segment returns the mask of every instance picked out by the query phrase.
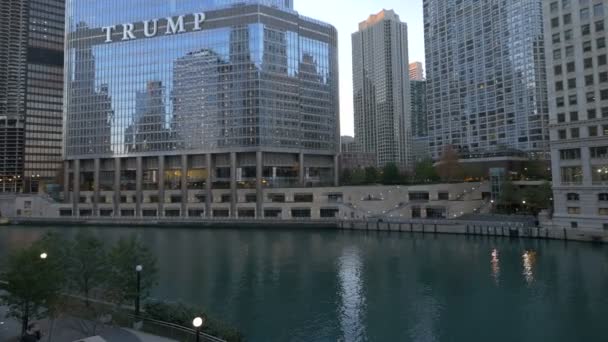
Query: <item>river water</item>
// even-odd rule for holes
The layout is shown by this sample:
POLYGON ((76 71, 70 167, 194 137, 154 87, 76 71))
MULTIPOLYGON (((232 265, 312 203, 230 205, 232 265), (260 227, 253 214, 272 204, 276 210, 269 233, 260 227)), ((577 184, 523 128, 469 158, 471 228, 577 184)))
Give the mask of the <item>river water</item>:
MULTIPOLYGON (((191 303, 203 306, 210 315, 226 321, 242 330, 249 341, 568 341, 606 341, 605 326, 608 315, 608 257, 606 247, 572 242, 401 233, 318 230, 267 230, 116 228, 92 228, 96 235, 109 242, 136 233, 158 257, 160 272, 159 283, 153 294, 156 298, 191 303)), ((50 228, 32 228, 0 227, 0 263, 11 249, 28 244, 50 228)), ((74 235, 76 228, 56 229, 67 235, 74 235)))

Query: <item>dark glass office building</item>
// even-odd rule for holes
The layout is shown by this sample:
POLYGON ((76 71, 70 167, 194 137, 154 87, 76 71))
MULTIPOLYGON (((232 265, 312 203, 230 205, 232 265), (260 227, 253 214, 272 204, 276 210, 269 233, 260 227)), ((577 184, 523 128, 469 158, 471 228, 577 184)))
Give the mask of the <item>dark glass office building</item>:
POLYGON ((65 100, 65 192, 72 202, 74 216, 160 216, 261 217, 265 206, 267 189, 334 185, 337 181, 336 165, 339 148, 339 125, 337 33, 333 26, 298 15, 291 0, 172 0, 70 0, 67 7, 66 81, 65 100))
POLYGON ((54 183, 62 164, 61 152, 62 130, 64 15, 65 5, 64 0, 1 0, 0 5, 0 192, 35 192, 42 188, 43 184, 54 183))

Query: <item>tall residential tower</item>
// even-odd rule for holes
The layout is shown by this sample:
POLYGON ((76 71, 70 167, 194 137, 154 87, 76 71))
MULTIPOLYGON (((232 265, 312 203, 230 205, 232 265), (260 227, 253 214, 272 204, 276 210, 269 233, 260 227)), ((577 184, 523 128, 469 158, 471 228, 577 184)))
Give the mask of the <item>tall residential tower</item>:
POLYGON ((61 165, 63 81, 63 64, 64 18, 65 4, 64 0, 1 0, 0 5, 0 192, 24 192, 37 191, 45 182, 53 182, 61 165))
POLYGON ((579 228, 608 229, 608 50, 607 45, 608 1, 588 0, 584 1, 572 0, 568 1, 546 0, 543 6, 545 18, 545 36, 547 51, 551 144, 554 196, 554 208, 553 223, 557 228, 579 228))
POLYGON ((393 10, 384 10, 359 24, 359 31, 352 34, 353 52, 353 73, 355 137, 362 152, 377 153, 377 166, 381 167, 389 163, 394 163, 405 168, 410 167, 411 153, 410 86, 409 75, 407 35, 407 26, 393 10))
POLYGON ((443 0, 423 0, 424 16, 430 148, 434 158, 439 158, 445 147, 451 146, 462 152, 489 152, 513 149, 528 152, 531 158, 543 158, 547 156, 549 135, 545 60, 543 40, 542 7, 544 0, 483 1, 475 0, 447 1, 443 0))

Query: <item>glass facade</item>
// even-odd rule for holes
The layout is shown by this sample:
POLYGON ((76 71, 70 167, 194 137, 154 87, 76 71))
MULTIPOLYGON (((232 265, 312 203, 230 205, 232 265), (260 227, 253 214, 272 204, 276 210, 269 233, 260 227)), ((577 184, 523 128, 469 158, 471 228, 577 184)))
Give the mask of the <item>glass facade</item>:
POLYGON ((0 2, 0 192, 37 192, 43 183, 56 183, 55 178, 61 168, 62 128, 64 19, 65 0, 9 0, 0 2))
POLYGON ((138 216, 154 211, 159 215, 185 216, 189 211, 200 215, 202 209, 190 205, 206 203, 205 215, 228 211, 233 218, 238 213, 239 189, 255 189, 258 197, 256 213, 261 214, 261 193, 264 188, 331 185, 336 182, 335 162, 339 147, 339 122, 337 32, 331 25, 300 16, 294 11, 292 0, 222 1, 178 0, 116 0, 100 2, 96 0, 69 0, 67 8, 67 22, 65 113, 65 180, 72 185, 72 202, 77 202, 78 193, 93 192, 85 195, 85 203, 93 204, 93 214, 110 213, 97 198, 101 196, 114 206, 110 215, 119 215, 124 205, 138 216), (84 190, 83 178, 92 174, 92 185, 84 190), (230 208, 212 208, 212 203, 229 203, 230 208), (180 204, 179 208, 164 209, 165 205, 180 204), (150 203, 156 203, 158 208, 145 208, 150 203))
POLYGON ((71 0, 68 7, 70 33, 66 49, 67 77, 67 112, 66 153, 68 157, 128 155, 141 152, 184 151, 210 152, 265 147, 326 152, 337 151, 337 128, 338 124, 336 38, 334 28, 301 19, 296 13, 259 6, 243 5, 221 9, 237 1, 171 1, 114 1, 110 3, 87 0, 71 0), (141 22, 160 18, 148 32, 158 31, 155 37, 124 40, 121 23, 133 22, 135 35, 144 29, 141 22), (166 35, 168 18, 183 15, 184 33, 166 35), (103 26, 118 26, 114 31, 115 40, 109 43, 104 42, 103 26), (205 10, 205 18, 201 30, 193 31, 195 14, 205 10), (101 11, 100 6, 113 11, 101 11), (258 16, 261 12, 271 16, 258 16))
POLYGON ((543 157, 548 149, 548 111, 543 33, 542 0, 489 1, 467 0, 458 1, 424 0, 424 16, 430 148, 434 158, 439 158, 445 147, 450 145, 463 152, 490 151, 514 149, 529 152, 540 152, 543 157))

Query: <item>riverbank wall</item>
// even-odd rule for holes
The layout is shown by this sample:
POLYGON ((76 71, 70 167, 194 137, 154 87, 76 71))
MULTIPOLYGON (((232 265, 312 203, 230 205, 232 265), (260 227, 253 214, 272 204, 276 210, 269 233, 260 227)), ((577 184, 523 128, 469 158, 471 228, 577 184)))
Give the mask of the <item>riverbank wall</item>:
POLYGON ((224 229, 325 229, 403 233, 440 234, 539 239, 575 241, 599 243, 608 243, 608 232, 595 230, 544 227, 536 227, 521 222, 489 221, 435 220, 416 220, 390 221, 386 222, 378 220, 302 220, 214 219, 185 219, 167 218, 163 219, 91 218, 15 218, 10 221, 10 225, 33 226, 73 226, 122 227, 188 228, 197 229, 209 229, 213 228, 224 229))

